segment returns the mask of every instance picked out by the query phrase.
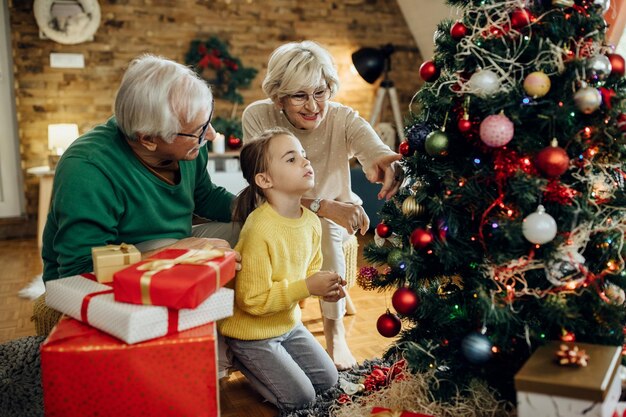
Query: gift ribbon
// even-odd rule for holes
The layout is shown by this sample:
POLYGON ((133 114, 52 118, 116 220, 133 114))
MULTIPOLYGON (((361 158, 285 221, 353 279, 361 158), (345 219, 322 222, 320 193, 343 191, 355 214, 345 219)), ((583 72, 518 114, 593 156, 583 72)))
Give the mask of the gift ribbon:
POLYGON ((160 272, 181 264, 210 266, 214 269, 218 288, 221 280, 219 264, 210 261, 214 258, 224 256, 224 252, 218 249, 214 249, 209 251, 190 251, 175 259, 158 259, 147 262, 136 268, 140 271, 147 271, 140 278, 140 287, 142 304, 147 305, 152 305, 150 290, 151 283, 153 276, 160 272))
POLYGON ((371 412, 371 416, 380 417, 434 417, 428 415, 400 410, 395 410, 379 407, 374 407, 371 412))
POLYGON ((126 265, 130 263, 129 245, 124 243, 119 244, 121 245, 108 245, 107 244, 106 249, 114 251, 120 251, 124 254, 123 257, 123 264, 126 265))
MULTIPOLYGON (((106 294, 113 293, 113 289, 100 291, 88 294, 83 298, 81 305, 81 321, 87 324, 90 324, 88 318, 88 307, 90 302, 93 298, 97 296, 106 294)), ((169 335, 178 332, 179 311, 175 309, 168 308, 168 326, 166 335, 169 335)), ((91 274, 81 274, 84 278, 92 280, 97 282, 95 275, 91 274)))
POLYGON ((395 410, 380 408, 377 407, 372 410, 372 414, 370 415, 377 417, 402 417, 403 411, 401 410, 395 410))

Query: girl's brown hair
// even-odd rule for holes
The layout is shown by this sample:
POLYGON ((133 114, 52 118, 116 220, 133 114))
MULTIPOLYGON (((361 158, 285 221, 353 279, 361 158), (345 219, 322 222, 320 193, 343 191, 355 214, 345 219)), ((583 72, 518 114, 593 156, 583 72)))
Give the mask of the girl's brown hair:
POLYGON ((266 130, 245 144, 241 150, 240 155, 240 164, 242 173, 248 184, 237 196, 234 201, 234 208, 232 218, 234 222, 244 223, 249 214, 257 207, 266 200, 263 190, 256 184, 255 177, 257 174, 267 172, 269 166, 270 158, 268 150, 271 139, 280 135, 287 135, 294 136, 291 132, 282 128, 277 127, 266 130))

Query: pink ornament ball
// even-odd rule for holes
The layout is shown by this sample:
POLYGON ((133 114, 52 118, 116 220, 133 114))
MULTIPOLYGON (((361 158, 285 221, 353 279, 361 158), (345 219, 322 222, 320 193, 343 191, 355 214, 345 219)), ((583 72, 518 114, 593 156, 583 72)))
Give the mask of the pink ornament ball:
POLYGON ((503 114, 499 114, 497 115, 492 115, 485 118, 480 125, 480 138, 488 147, 500 147, 505 145, 512 140, 514 133, 514 126, 510 119, 503 114))

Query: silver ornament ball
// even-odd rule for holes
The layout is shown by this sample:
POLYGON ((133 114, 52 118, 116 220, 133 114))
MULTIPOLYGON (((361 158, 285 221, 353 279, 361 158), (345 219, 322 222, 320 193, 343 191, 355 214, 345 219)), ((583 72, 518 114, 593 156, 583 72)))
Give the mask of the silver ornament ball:
POLYGON ((604 14, 609 10, 610 6, 610 0, 594 0, 593 3, 595 5, 601 7, 601 13, 604 14))
POLYGON ((609 59, 606 55, 598 54, 587 59, 585 66, 587 71, 587 76, 591 79, 600 81, 606 79, 610 74, 612 70, 612 66, 609 59))
POLYGON ((488 338, 484 335, 476 332, 468 335, 462 340, 461 347, 463 354, 470 363, 477 364, 481 364, 487 362, 492 356, 492 345, 488 338))

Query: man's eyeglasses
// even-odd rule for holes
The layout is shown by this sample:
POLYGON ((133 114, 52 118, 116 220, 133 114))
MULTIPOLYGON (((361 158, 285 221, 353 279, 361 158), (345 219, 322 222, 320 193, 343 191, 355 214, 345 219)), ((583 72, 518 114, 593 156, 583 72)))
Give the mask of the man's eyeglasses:
POLYGON ((175 135, 180 136, 195 138, 198 139, 198 143, 202 145, 205 138, 206 133, 211 122, 214 108, 214 99, 212 100, 211 111, 209 117, 206 123, 201 126, 200 134, 199 135, 195 135, 186 133, 182 133, 180 132, 175 135))
POLYGON ((329 88, 325 88, 314 92, 315 93, 309 94, 304 92, 300 92, 287 96, 291 104, 295 106, 301 106, 308 102, 311 96, 316 102, 320 103, 325 102, 330 98, 331 92, 329 88))

